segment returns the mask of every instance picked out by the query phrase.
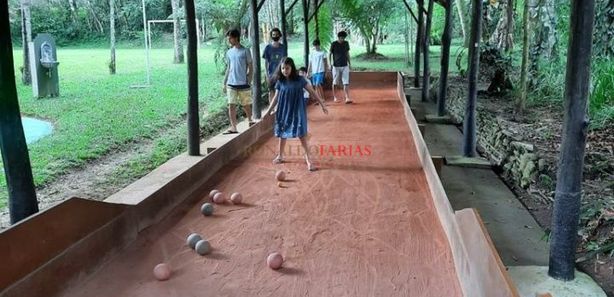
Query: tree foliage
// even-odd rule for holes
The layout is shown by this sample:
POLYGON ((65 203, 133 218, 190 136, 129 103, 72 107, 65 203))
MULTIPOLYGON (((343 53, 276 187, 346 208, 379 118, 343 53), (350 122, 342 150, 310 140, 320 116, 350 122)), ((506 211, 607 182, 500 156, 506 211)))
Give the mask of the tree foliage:
POLYGON ((359 31, 364 40, 367 54, 372 54, 376 52, 376 45, 382 27, 386 25, 390 20, 392 15, 390 12, 401 8, 399 1, 379 0, 337 0, 335 3, 338 15, 349 21, 355 29, 359 31))

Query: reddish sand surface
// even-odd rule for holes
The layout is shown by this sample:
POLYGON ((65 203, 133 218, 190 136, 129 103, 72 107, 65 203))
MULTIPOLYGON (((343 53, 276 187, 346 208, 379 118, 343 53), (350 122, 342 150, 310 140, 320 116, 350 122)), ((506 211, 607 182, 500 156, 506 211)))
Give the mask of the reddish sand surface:
POLYGON ((201 203, 207 200, 208 190, 198 204, 185 206, 155 226, 144 231, 137 240, 103 265, 98 271, 64 292, 64 296, 357 296, 462 296, 449 245, 437 216, 415 148, 393 83, 357 83, 352 86, 353 105, 328 102, 330 113, 326 117, 316 105, 309 108, 310 143, 320 170, 308 173, 297 140, 289 140, 286 164, 272 165, 278 140, 273 137, 266 139, 220 171, 210 183, 212 188, 220 189, 225 193, 242 192, 245 205, 217 205, 214 216, 204 217, 199 210, 201 203), (185 244, 185 239, 192 232, 197 232, 210 241, 214 251, 209 256, 199 256, 185 244), (158 282, 151 271, 160 262, 168 262, 173 269, 171 280, 158 282), (282 269, 275 271, 268 268, 265 262, 268 254, 276 251, 284 255, 285 261, 282 269), (279 187, 274 173, 280 169, 286 171, 288 180, 279 187))

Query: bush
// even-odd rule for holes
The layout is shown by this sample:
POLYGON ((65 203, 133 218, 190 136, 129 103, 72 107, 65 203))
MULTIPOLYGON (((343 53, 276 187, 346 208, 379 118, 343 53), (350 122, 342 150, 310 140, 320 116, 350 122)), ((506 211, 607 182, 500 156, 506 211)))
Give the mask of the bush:
POLYGON ((593 83, 590 98, 589 111, 592 127, 602 127, 609 124, 614 123, 614 61, 608 58, 606 59, 593 60, 593 83))

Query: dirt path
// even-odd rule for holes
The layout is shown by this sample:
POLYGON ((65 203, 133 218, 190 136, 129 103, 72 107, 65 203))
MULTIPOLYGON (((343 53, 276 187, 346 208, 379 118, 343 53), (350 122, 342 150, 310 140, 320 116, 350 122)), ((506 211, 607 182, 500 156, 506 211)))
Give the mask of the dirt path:
MULTIPOLYGON (((154 146, 152 140, 146 140, 133 145, 134 150, 117 151, 107 155, 96 161, 88 164, 82 168, 71 171, 67 174, 60 177, 55 181, 44 187, 37 190, 37 196, 39 203, 39 209, 43 210, 48 208, 71 197, 77 197, 98 200, 104 199, 113 193, 134 181, 136 177, 129 180, 124 180, 118 183, 118 179, 111 178, 118 168, 127 164, 141 155, 151 151, 154 146)), ((5 229, 10 226, 10 220, 8 206, 0 214, 0 229, 5 229)))

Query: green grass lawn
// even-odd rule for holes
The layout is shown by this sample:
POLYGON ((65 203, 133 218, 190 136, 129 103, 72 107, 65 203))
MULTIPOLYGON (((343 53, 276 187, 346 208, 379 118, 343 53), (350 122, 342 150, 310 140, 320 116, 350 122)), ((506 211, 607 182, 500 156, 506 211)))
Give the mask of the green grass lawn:
MULTIPOLYGON (((40 186, 50 182, 68 170, 80 167, 113 151, 130 149, 138 140, 155 139, 160 142, 163 150, 171 146, 175 151, 184 148, 168 142, 185 141, 180 137, 172 137, 168 140, 157 140, 159 133, 183 125, 187 103, 187 64, 172 64, 172 49, 153 49, 151 55, 151 85, 147 88, 131 88, 132 85, 144 85, 146 80, 144 49, 117 49, 117 75, 108 75, 109 49, 60 48, 58 52, 60 87, 60 98, 33 99, 31 87, 21 85, 18 70, 21 65, 21 49, 14 49, 14 55, 20 107, 23 115, 44 119, 54 123, 54 133, 28 146, 35 184, 40 186)), ((214 62, 214 48, 204 46, 199 51, 198 59, 199 75, 199 99, 202 113, 220 111, 225 105, 225 100, 221 92, 222 76, 214 62)), ((381 45, 378 50, 390 59, 382 61, 364 61, 353 58, 353 66, 363 69, 398 71, 409 71, 404 61, 404 44, 392 45, 381 45)), ((289 54, 302 64, 302 43, 294 42, 290 44, 289 54)), ((0 207, 6 206, 7 196, 6 180, 2 177, 0 181, 0 207)), ((433 47, 432 71, 437 73, 439 66, 439 47, 433 47)), ((353 46, 351 52, 353 56, 364 52, 363 47, 353 46)), ((173 155, 164 154, 162 158, 156 156, 156 163, 162 162, 173 155)))

